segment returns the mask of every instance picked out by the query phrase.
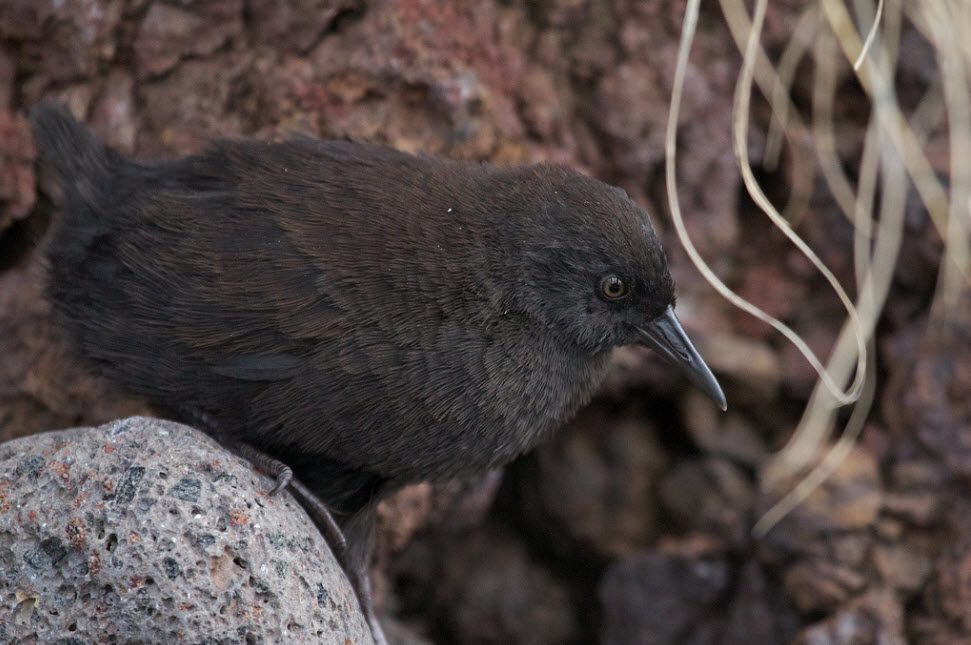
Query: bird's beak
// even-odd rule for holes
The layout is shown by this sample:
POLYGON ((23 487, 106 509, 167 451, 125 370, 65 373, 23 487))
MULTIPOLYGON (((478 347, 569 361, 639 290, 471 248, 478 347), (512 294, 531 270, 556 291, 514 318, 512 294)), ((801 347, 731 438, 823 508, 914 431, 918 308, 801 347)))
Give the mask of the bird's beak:
POLYGON ((637 327, 642 343, 655 351, 665 359, 679 368, 692 383, 700 389, 716 403, 722 411, 727 410, 727 403, 724 393, 713 374, 692 344, 675 313, 673 307, 669 306, 663 313, 644 328, 637 327))

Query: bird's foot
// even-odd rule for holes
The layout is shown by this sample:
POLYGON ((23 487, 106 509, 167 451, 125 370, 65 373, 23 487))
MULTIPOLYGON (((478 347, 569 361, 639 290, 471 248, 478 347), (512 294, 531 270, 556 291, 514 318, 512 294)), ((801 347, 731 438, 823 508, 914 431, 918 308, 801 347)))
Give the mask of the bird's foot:
POLYGON ((197 408, 185 407, 179 409, 182 415, 189 418, 193 423, 221 441, 225 445, 231 446, 238 454, 258 468, 269 474, 277 481, 269 493, 270 496, 275 496, 287 488, 293 477, 292 469, 282 462, 248 444, 230 440, 226 437, 221 435, 219 428, 213 417, 197 408))
POLYGON ((275 496, 284 490, 294 481, 292 469, 282 462, 248 444, 242 443, 235 443, 238 453, 259 469, 265 472, 275 479, 276 483, 269 492, 269 496, 275 496))
POLYGON ((360 606, 370 629, 375 645, 387 645, 387 641, 382 628, 373 607, 373 601, 370 586, 369 573, 365 565, 357 565, 344 561, 344 569, 349 581, 357 594, 360 606))

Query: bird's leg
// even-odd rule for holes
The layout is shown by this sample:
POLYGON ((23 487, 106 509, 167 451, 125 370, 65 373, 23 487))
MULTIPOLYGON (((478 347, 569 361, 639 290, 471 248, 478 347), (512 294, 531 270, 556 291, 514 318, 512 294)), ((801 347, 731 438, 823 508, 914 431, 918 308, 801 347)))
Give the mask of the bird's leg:
POLYGON ((348 519, 344 526, 344 532, 348 546, 343 559, 344 571, 356 593, 361 607, 369 626, 376 645, 387 645, 383 631, 374 611, 368 570, 375 540, 377 513, 377 501, 372 501, 348 519))
POLYGON ((293 479, 292 469, 282 462, 248 444, 235 441, 234 446, 239 454, 259 469, 264 471, 276 480, 276 484, 269 493, 270 496, 275 496, 285 489, 292 483, 293 479))
POLYGON ((334 554, 342 563, 347 550, 347 539, 328 508, 319 498, 298 479, 291 479, 290 485, 302 505, 312 517, 334 554))

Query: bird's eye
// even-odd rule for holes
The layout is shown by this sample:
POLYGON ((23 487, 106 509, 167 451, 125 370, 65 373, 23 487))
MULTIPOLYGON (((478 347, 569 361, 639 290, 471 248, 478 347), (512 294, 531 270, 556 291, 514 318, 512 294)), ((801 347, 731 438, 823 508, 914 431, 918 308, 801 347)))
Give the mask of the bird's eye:
POLYGON ((628 288, 622 279, 614 275, 610 275, 602 279, 600 286, 601 291, 604 297, 610 300, 616 300, 625 297, 628 292, 628 288))

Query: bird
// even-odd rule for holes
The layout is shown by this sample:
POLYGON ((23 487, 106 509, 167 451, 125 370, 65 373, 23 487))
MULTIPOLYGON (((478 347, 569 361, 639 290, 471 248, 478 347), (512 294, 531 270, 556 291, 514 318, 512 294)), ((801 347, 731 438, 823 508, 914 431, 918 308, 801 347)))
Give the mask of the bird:
POLYGON ((504 465, 549 437, 591 399, 607 372, 612 348, 646 344, 725 410, 725 395, 675 315, 675 287, 660 240, 643 208, 618 188, 569 168, 547 163, 502 166, 404 152, 377 143, 303 136, 279 142, 216 140, 199 153, 173 160, 135 161, 102 144, 61 105, 45 101, 30 111, 40 161, 58 180, 61 203, 46 252, 49 274, 46 293, 56 319, 83 362, 172 418, 197 425, 278 478, 275 489, 297 489, 342 560, 377 642, 383 641, 366 580, 378 501, 407 484, 472 476, 504 465))

